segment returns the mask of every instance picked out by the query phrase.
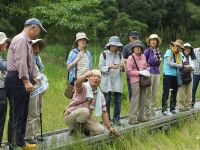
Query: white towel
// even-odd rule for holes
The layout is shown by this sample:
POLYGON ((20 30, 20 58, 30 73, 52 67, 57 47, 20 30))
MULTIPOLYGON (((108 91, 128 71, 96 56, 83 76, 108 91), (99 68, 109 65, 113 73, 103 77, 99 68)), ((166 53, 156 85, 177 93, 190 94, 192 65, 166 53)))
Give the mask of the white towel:
MULTIPOLYGON (((98 87, 97 90, 96 104, 95 106, 96 108, 95 107, 96 116, 102 116, 102 93, 98 87)), ((92 100, 94 98, 92 88, 90 84, 89 83, 88 81, 86 84, 87 91, 86 96, 88 99, 88 100, 92 100)))

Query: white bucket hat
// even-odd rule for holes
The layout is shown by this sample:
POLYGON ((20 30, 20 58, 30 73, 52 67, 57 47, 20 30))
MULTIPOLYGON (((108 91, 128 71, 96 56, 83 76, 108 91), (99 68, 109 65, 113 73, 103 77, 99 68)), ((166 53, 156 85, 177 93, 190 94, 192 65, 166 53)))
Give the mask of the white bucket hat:
POLYGON ((32 45, 38 44, 39 45, 39 49, 41 50, 45 47, 45 43, 44 40, 40 39, 35 39, 37 40, 32 40, 32 45))
POLYGON ((156 34, 151 34, 147 39, 146 37, 146 42, 149 46, 150 44, 150 39, 157 39, 158 41, 158 45, 162 44, 161 43, 161 38, 156 34))
POLYGON ((76 34, 76 38, 75 42, 76 42, 81 39, 84 39, 89 40, 84 32, 79 32, 76 34))
POLYGON ((5 33, 4 32, 0 32, 0 44, 2 44, 9 40, 11 39, 7 38, 5 33))

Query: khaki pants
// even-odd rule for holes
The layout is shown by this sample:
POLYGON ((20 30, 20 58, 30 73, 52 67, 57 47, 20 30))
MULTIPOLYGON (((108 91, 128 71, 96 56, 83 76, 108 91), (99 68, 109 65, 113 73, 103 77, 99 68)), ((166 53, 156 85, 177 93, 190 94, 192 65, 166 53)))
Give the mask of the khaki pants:
POLYGON ((192 98, 192 82, 188 83, 190 84, 182 84, 180 88, 179 86, 178 92, 179 98, 179 110, 183 110, 184 111, 185 109, 189 109, 191 108, 192 98))
POLYGON ((151 74, 151 86, 148 88, 147 93, 147 98, 145 104, 145 113, 147 117, 153 115, 151 116, 155 116, 155 111, 157 100, 157 96, 160 84, 160 74, 151 74))
POLYGON ((43 94, 40 94, 34 97, 31 97, 29 101, 28 117, 27 120, 26 129, 25 138, 28 139, 33 137, 34 136, 39 133, 41 125, 40 122, 40 114, 42 110, 42 104, 43 98, 43 94))
POLYGON ((104 132, 104 128, 100 123, 93 121, 92 123, 88 123, 89 112, 88 108, 80 108, 76 110, 71 112, 71 113, 65 116, 64 117, 65 123, 70 127, 74 127, 78 121, 78 123, 85 123, 84 128, 89 131, 93 134, 95 135, 102 134, 104 132))
POLYGON ((144 119, 144 108, 145 102, 147 91, 147 87, 141 87, 139 84, 139 82, 135 82, 137 83, 131 84, 132 93, 131 102, 131 106, 130 110, 129 119, 131 121, 139 121, 144 119))

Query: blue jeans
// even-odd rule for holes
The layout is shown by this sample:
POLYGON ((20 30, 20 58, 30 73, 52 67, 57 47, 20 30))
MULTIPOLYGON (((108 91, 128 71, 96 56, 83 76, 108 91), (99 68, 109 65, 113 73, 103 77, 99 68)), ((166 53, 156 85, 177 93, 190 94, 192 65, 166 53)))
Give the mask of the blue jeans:
MULTIPOLYGON (((114 108, 113 121, 116 122, 114 121, 119 121, 120 119, 121 104, 121 99, 122 93, 116 92, 114 92, 115 107, 114 108)), ((106 106, 108 115, 110 120, 111 120, 110 113, 110 104, 112 92, 108 92, 110 93, 103 93, 106 100, 106 106)))
POLYGON ((7 110, 7 101, 6 92, 5 88, 0 88, 0 144, 1 146, 3 134, 5 122, 7 110))
POLYGON ((192 95, 192 108, 194 106, 196 99, 196 93, 200 80, 200 75, 197 75, 193 74, 193 82, 192 95))

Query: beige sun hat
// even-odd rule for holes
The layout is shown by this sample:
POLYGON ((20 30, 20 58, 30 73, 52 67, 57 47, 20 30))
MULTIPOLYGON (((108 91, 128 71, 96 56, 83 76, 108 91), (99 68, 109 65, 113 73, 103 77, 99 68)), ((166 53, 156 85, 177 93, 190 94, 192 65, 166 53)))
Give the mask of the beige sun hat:
POLYGON ((12 40, 9 38, 7 38, 5 33, 4 32, 0 32, 0 44, 2 44, 6 42, 12 40))
POLYGON ((183 45, 184 43, 181 39, 177 39, 175 42, 171 42, 173 46, 176 45, 180 47, 181 49, 185 49, 183 45))
POLYGON ((156 34, 151 34, 147 39, 146 37, 146 42, 149 46, 150 44, 150 39, 157 39, 158 41, 158 45, 162 44, 161 43, 161 38, 156 34))
POLYGON ((81 39, 84 39, 89 40, 84 32, 79 32, 76 34, 76 38, 75 42, 76 42, 81 39))

